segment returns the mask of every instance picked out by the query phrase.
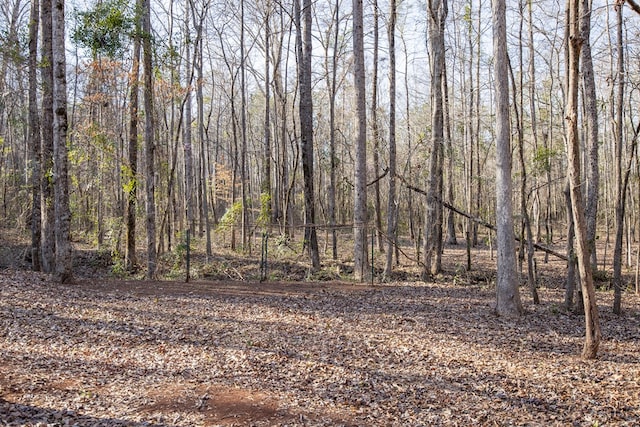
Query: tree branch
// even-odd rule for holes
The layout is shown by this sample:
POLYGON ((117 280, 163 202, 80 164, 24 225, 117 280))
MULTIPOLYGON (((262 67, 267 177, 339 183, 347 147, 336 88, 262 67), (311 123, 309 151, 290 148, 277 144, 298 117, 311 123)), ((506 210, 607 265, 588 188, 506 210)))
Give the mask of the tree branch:
POLYGON ((639 14, 640 14, 640 5, 634 0, 626 0, 626 2, 632 10, 639 14))
MULTIPOLYGON (((446 208, 457 214, 467 218, 474 222, 483 226, 491 230, 496 231, 496 227, 494 225, 460 210, 448 203, 439 199, 437 200, 446 208)), ((567 262, 567 256, 564 255, 554 250, 536 243, 533 243, 533 247, 536 249, 554 256, 567 262)), ((398 179, 409 189, 423 195, 427 196, 427 192, 424 190, 409 184, 407 180, 403 176, 397 175, 398 179)), ((521 242, 520 238, 516 236, 516 241, 521 242)))

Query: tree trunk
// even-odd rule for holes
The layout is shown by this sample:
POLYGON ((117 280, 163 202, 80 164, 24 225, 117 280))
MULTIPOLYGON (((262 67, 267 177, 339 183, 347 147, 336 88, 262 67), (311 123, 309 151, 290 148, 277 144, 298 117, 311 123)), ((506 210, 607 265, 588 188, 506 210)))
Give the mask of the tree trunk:
POLYGON ((430 171, 424 231, 424 265, 423 278, 431 277, 439 273, 441 269, 442 235, 442 226, 443 210, 441 202, 442 198, 442 177, 444 146, 444 117, 443 84, 443 72, 445 60, 444 33, 444 25, 448 11, 447 0, 436 0, 428 3, 429 45, 431 53, 431 107, 432 111, 431 124, 431 147, 430 171))
POLYGON ((388 29, 389 53, 389 182, 387 216, 387 247, 384 274, 384 278, 390 277, 392 271, 393 251, 397 244, 397 221, 398 201, 396 195, 396 127, 396 63, 395 40, 396 21, 397 15, 396 0, 390 0, 390 11, 388 29))
POLYGON ((568 67, 567 107, 565 112, 567 135, 568 163, 571 196, 576 238, 576 251, 585 312, 586 335, 582 355, 586 359, 592 359, 596 357, 601 338, 598 310, 596 301, 587 239, 582 190, 582 183, 580 165, 580 144, 578 132, 578 88, 580 51, 582 42, 579 32, 578 0, 568 0, 569 9, 568 20, 569 37, 567 46, 569 59, 568 67))
POLYGON ((52 15, 52 35, 53 57, 54 87, 53 97, 54 117, 54 194, 55 216, 55 259, 54 280, 60 283, 70 283, 73 279, 73 255, 70 236, 71 213, 69 203, 67 136, 68 123, 67 118, 67 99, 65 41, 65 7, 64 0, 53 0, 52 15))
POLYGON ((46 273, 52 273, 55 266, 55 219, 53 177, 53 124, 54 120, 53 107, 53 56, 52 33, 52 0, 41 2, 41 15, 42 47, 40 64, 42 80, 41 164, 41 203, 42 225, 41 248, 41 263, 42 271, 46 273))
MULTIPOLYGON (((184 209, 186 221, 185 232, 192 236, 195 230, 194 213, 194 162, 192 138, 192 99, 193 67, 191 60, 191 36, 189 22, 189 7, 185 7, 185 49, 184 74, 186 79, 185 86, 184 118, 183 133, 184 177, 184 209)), ((187 270, 187 281, 189 274, 187 270)))
MULTIPOLYGON (((519 85, 517 85, 511 64, 509 63, 510 78, 513 86, 513 109, 515 116, 514 122, 516 126, 518 147, 518 155, 520 166, 520 206, 522 218, 522 230, 520 242, 520 260, 527 259, 527 281, 534 304, 540 304, 539 297, 536 287, 536 282, 534 264, 534 254, 533 239, 527 201, 527 172, 524 149, 523 94, 524 87, 523 80, 523 73, 519 73, 520 78, 519 85), (518 97, 518 86, 520 89, 518 97)), ((523 69, 522 39, 523 17, 520 21, 519 44, 520 56, 520 69, 523 69)), ((524 5, 521 0, 519 4, 522 18, 524 5)))
POLYGON ((356 114, 356 131, 355 154, 354 183, 355 188, 354 195, 354 211, 353 215, 354 239, 354 279, 361 282, 366 281, 370 276, 367 246, 367 202, 366 185, 367 181, 366 160, 366 94, 364 52, 363 17, 363 0, 353 0, 353 30, 354 78, 356 114))
POLYGON ((139 66, 140 52, 141 48, 140 43, 140 33, 139 16, 136 16, 136 32, 134 36, 133 57, 132 68, 130 79, 129 126, 128 155, 128 171, 127 175, 128 182, 127 189, 126 234, 126 245, 125 264, 128 271, 132 272, 135 270, 137 262, 136 251, 136 218, 137 196, 138 177, 137 170, 138 146, 138 116, 139 66))
POLYGON ((508 74, 508 65, 506 31, 506 8, 504 0, 493 0, 492 4, 493 18, 495 82, 496 100, 496 214, 497 236, 497 298, 496 311, 499 316, 514 317, 520 316, 523 310, 519 292, 519 280, 516 268, 512 199, 511 154, 510 131, 508 74))
POLYGON ((591 268, 597 271, 597 255, 596 248, 597 218, 600 184, 599 159, 599 131, 597 97, 590 41, 592 0, 581 0, 580 25, 581 37, 583 41, 581 52, 583 86, 584 92, 586 135, 586 145, 589 152, 589 159, 587 197, 585 216, 587 231, 587 242, 589 246, 590 254, 591 268))
POLYGON ((296 14, 298 66, 299 91, 300 93, 299 110, 301 133, 301 147, 304 187, 305 213, 305 233, 304 240, 308 250, 313 271, 318 270, 320 266, 320 262, 315 220, 314 171, 313 140, 313 105, 311 76, 312 78, 311 65, 312 56, 311 29, 313 24, 311 0, 304 0, 301 11, 300 6, 300 0, 296 0, 296 14))
POLYGON ((147 238, 147 270, 146 274, 147 278, 154 279, 156 275, 157 262, 156 245, 155 167, 154 162, 155 143, 154 138, 153 95, 153 73, 152 58, 150 6, 150 0, 142 0, 143 25, 142 23, 143 40, 144 95, 145 123, 144 141, 145 149, 146 218, 147 238))
MULTIPOLYGON (((443 88, 444 126, 445 136, 444 134, 447 162, 447 200, 451 205, 455 204, 454 182, 454 151, 452 143, 449 94, 449 89, 447 73, 447 66, 445 62, 443 69, 443 88)), ((455 217, 453 212, 449 210, 447 218, 447 232, 446 243, 453 245, 457 245, 456 229, 455 224, 455 217)))
MULTIPOLYGON (((378 69, 379 47, 379 13, 378 0, 373 0, 373 6, 374 10, 373 17, 373 35, 374 39, 373 54, 373 67, 371 87, 372 87, 371 110, 372 137, 373 141, 373 172, 376 177, 379 175, 380 165, 379 155, 380 143, 380 132, 378 120, 378 69)), ((382 228, 381 198, 380 191, 380 180, 374 181, 374 204, 375 224, 376 228, 375 233, 379 252, 384 252, 382 228)))
POLYGON ((250 251, 248 231, 249 200, 248 187, 247 163, 247 103, 246 68, 245 26, 245 0, 240 0, 240 60, 241 120, 241 140, 240 163, 241 195, 242 212, 241 223, 241 234, 242 248, 243 252, 250 251))
MULTIPOLYGON (((212 256, 212 252, 211 229, 209 217, 209 188, 208 181, 209 175, 208 171, 209 165, 209 158, 207 154, 208 146, 205 136, 204 105, 204 100, 203 87, 204 83, 203 66, 203 42, 202 38, 203 24, 204 17, 207 17, 208 6, 204 6, 199 20, 196 24, 197 37, 196 56, 194 56, 197 72, 197 87, 196 91, 198 124, 198 137, 200 144, 200 167, 201 175, 200 179, 201 185, 201 215, 204 222, 204 228, 206 243, 206 253, 207 257, 212 256)), ((194 11, 194 22, 196 17, 194 11)))
POLYGON ((335 27, 333 42, 333 46, 331 76, 329 87, 330 93, 329 105, 330 111, 330 140, 329 145, 330 167, 330 181, 328 195, 329 220, 331 231, 332 259, 336 261, 338 257, 337 244, 336 215, 336 170, 337 166, 336 149, 336 107, 337 79, 337 69, 339 30, 339 12, 340 0, 336 0, 334 7, 334 18, 333 20, 335 27))
POLYGON ((631 164, 635 150, 627 155, 628 163, 627 168, 623 171, 623 148, 624 142, 623 135, 624 105, 625 79, 623 33, 623 7, 619 3, 616 7, 617 21, 617 47, 618 57, 616 81, 617 85, 616 118, 614 126, 615 134, 615 178, 616 182, 615 225, 616 229, 615 238, 613 264, 613 279, 614 292, 613 313, 621 315, 622 288, 623 284, 622 271, 622 250, 627 187, 629 173, 631 168, 631 164))
POLYGON ((263 171, 263 180, 261 186, 262 199, 261 214, 264 220, 267 224, 271 223, 273 214, 272 204, 271 157, 271 116, 270 112, 271 104, 271 90, 270 63, 271 59, 270 54, 270 41, 271 35, 270 22, 272 11, 272 5, 271 0, 267 0, 264 22, 265 32, 264 36, 265 50, 265 80, 264 84, 265 96, 264 123, 264 148, 263 171))
POLYGON ((564 306, 567 311, 572 310, 574 305, 574 299, 576 279, 575 273, 576 267, 576 260, 574 248, 575 236, 575 229, 573 219, 573 211, 571 199, 569 182, 568 181, 564 191, 567 210, 567 278, 565 286, 565 293, 564 306))
POLYGON ((32 270, 41 271, 41 235, 42 231, 41 218, 41 203, 40 194, 41 172, 40 168, 41 158, 41 152, 40 125, 38 108, 37 77, 38 59, 37 55, 39 19, 39 0, 32 0, 29 25, 29 56, 28 60, 29 90, 28 106, 29 110, 29 139, 32 207, 31 216, 31 256, 32 270))

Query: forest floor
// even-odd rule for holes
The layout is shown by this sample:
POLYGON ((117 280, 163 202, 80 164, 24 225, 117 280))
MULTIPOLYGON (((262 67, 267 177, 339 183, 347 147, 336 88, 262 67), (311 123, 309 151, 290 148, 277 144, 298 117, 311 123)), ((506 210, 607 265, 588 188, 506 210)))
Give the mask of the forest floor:
POLYGON ((462 270, 463 247, 446 248, 446 273, 431 283, 409 280, 361 285, 335 280, 257 281, 246 271, 235 269, 245 280, 146 281, 114 278, 81 268, 74 284, 60 285, 5 260, 9 246, 3 241, 0 255, 0 353, 0 426, 363 426, 484 425, 640 426, 640 297, 629 291, 623 297, 624 314, 618 317, 611 312, 612 292, 604 290, 597 292, 604 338, 596 361, 579 359, 584 333, 583 318, 562 309, 564 264, 558 261, 540 265, 540 305, 533 305, 525 287, 521 289, 527 313, 516 321, 499 318, 493 314, 495 269, 488 250, 474 250, 473 271, 462 270))

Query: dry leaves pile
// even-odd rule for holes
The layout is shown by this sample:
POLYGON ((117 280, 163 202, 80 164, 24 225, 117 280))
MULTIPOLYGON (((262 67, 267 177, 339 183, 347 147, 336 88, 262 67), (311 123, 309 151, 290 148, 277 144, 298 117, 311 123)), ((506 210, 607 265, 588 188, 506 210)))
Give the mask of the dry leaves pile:
MULTIPOLYGON (((400 283, 372 288, 338 284, 300 284, 125 282, 84 281, 72 286, 55 285, 32 273, 9 271, 0 273, 0 425, 194 426, 267 425, 307 426, 536 425, 640 425, 640 303, 637 295, 625 295, 626 315, 618 318, 603 306, 602 322, 605 339, 599 360, 587 362, 578 359, 583 335, 582 318, 562 312, 559 291, 541 290, 542 306, 528 306, 529 314, 512 323, 492 315, 493 290, 485 287, 440 284, 400 283)), ((608 304, 609 294, 599 293, 600 302, 608 304)))

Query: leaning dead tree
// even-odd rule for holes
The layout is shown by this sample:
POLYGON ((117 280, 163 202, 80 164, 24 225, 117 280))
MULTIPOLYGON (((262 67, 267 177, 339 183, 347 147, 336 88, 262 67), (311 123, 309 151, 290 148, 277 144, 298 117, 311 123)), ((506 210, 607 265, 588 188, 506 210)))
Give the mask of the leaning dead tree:
MULTIPOLYGON (((445 208, 457 214, 466 218, 475 223, 496 232, 497 230, 496 226, 480 218, 463 211, 459 209, 447 202, 440 199, 437 201, 445 208)), ((568 260, 567 256, 547 247, 534 242, 533 247, 540 251, 556 257, 562 260, 566 261, 568 260)), ((414 191, 422 195, 426 196, 429 194, 424 190, 412 185, 403 176, 397 175, 397 177, 407 189, 414 191)), ((514 235, 515 241, 521 242, 521 238, 514 235)), ((530 243, 525 240, 524 243, 526 244, 530 243)))

